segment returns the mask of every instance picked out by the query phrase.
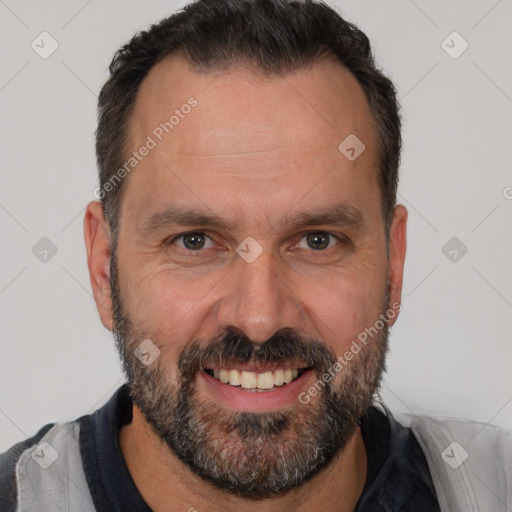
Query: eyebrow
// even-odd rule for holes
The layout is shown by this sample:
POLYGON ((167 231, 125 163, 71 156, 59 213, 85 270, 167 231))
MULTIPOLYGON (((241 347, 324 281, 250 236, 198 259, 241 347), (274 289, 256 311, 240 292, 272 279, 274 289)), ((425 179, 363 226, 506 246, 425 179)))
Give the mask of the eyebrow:
MULTIPOLYGON (((176 205, 172 205, 162 211, 154 213, 145 220, 142 225, 142 232, 148 235, 167 228, 182 226, 198 226, 235 231, 239 229, 239 223, 228 221, 209 211, 176 205)), ((364 223, 364 214, 354 206, 344 203, 339 203, 334 205, 309 212, 305 211, 293 214, 286 214, 272 227, 271 231, 282 230, 286 229, 290 230, 312 225, 346 226, 355 229, 360 229, 364 223)))

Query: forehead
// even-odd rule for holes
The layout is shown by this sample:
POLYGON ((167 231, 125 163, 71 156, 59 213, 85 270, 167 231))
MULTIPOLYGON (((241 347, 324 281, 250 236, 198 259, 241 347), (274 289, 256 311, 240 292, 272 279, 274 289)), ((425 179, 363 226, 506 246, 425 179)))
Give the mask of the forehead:
POLYGON ((199 102, 187 122, 173 128, 173 146, 183 154, 219 153, 224 149, 232 153, 247 148, 246 132, 250 131, 252 135, 252 145, 255 150, 267 148, 269 131, 280 140, 294 143, 299 148, 307 143, 308 147, 332 149, 332 143, 337 147, 340 137, 349 129, 357 133, 369 143, 373 143, 373 121, 364 92, 353 75, 345 68, 331 61, 321 61, 317 64, 280 76, 265 77, 244 67, 200 73, 194 72, 182 57, 175 55, 165 59, 153 67, 141 85, 130 121, 130 132, 136 140, 153 131, 157 124, 166 120, 192 96, 199 102), (290 135, 296 135, 295 141, 290 141, 290 135), (194 138, 188 136, 190 131, 194 132, 194 138))
MULTIPOLYGON (((233 190, 232 203, 238 198, 237 210, 252 203, 265 213, 265 207, 277 208, 276 198, 295 200, 317 181, 324 180, 310 192, 312 200, 322 201, 338 187, 354 192, 360 201, 377 190, 376 132, 373 119, 364 93, 352 74, 340 65, 327 61, 281 76, 264 77, 244 67, 200 73, 193 71, 185 60, 178 56, 171 56, 154 66, 142 83, 129 122, 128 153, 140 147, 151 137, 155 144, 130 175, 124 202, 130 202, 132 215, 142 217, 154 206, 187 197, 190 202, 214 203, 227 190, 233 190), (337 146, 353 133, 365 144, 365 150, 358 159, 352 162, 342 155, 337 146)), ((229 205, 222 205, 217 205, 219 211, 229 205)))

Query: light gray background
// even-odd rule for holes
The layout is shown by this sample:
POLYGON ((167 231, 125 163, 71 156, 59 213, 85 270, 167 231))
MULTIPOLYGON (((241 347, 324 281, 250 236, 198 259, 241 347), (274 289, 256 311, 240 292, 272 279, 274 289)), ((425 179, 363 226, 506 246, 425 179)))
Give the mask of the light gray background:
MULTIPOLYGON (((458 1, 358 0, 335 3, 346 17, 368 33, 380 63, 398 87, 404 114, 404 147, 399 198, 410 212, 402 313, 391 334, 391 354, 382 394, 393 412, 456 416, 512 427, 512 171, 512 61, 512 0, 458 1), (455 60, 440 45, 455 30, 469 43, 469 48, 455 60), (468 252, 455 263, 443 254, 442 247, 455 236, 468 247, 468 252)), ((0 84, 1 154, 0 222, 2 243, 0 273, 1 356, 0 361, 0 452, 39 429, 45 423, 72 419, 100 407, 123 381, 111 334, 102 327, 90 291, 82 226, 84 210, 97 184, 93 139, 96 122, 96 96, 105 78, 113 52, 135 32, 183 5, 172 1, 30 1, 0 0, 0 84), (60 46, 48 59, 42 59, 30 46, 43 30, 49 32, 60 46), (32 252, 33 245, 46 236, 59 248, 57 254, 43 264, 32 252)), ((449 38, 446 43, 458 50, 460 42, 449 38)))

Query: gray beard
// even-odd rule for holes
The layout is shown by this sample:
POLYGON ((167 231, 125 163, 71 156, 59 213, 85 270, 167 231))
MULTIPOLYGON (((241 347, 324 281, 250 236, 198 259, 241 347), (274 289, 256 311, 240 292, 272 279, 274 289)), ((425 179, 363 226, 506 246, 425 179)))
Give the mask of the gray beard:
MULTIPOLYGON (((388 323, 336 376, 338 383, 333 385, 335 379, 322 385, 316 400, 306 404, 298 404, 283 411, 263 412, 245 412, 226 410, 213 401, 199 401, 195 394, 195 384, 199 371, 216 361, 257 362, 283 362, 298 359, 314 369, 319 380, 336 363, 336 355, 321 342, 298 335, 291 329, 282 329, 258 348, 242 334, 229 330, 209 341, 194 340, 185 347, 178 361, 178 384, 171 381, 160 357, 147 367, 133 354, 137 346, 148 334, 136 329, 124 311, 118 283, 117 266, 113 255, 111 262, 111 283, 114 325, 113 333, 132 399, 156 434, 191 471, 219 489, 237 496, 256 500, 283 494, 302 485, 331 463, 344 449, 371 405, 385 368, 385 361, 388 349, 388 323)), ((389 309, 390 282, 382 302, 382 314, 389 309)))

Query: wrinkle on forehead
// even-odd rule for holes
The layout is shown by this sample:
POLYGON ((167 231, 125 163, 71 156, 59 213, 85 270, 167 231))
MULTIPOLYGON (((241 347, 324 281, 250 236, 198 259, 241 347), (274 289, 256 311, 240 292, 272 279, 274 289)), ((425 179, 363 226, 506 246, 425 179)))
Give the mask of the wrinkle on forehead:
POLYGON ((173 56, 162 61, 152 69, 141 85, 130 121, 131 142, 134 147, 143 142, 160 122, 164 122, 192 96, 199 104, 158 144, 168 146, 174 153, 193 156, 210 155, 242 155, 249 152, 262 152, 282 147, 299 150, 309 147, 313 151, 337 151, 338 144, 350 133, 358 133, 370 150, 373 145, 375 126, 364 93, 352 74, 340 65, 324 62, 288 75, 263 78, 252 76, 244 69, 235 69, 216 75, 193 72, 181 57, 173 56))

